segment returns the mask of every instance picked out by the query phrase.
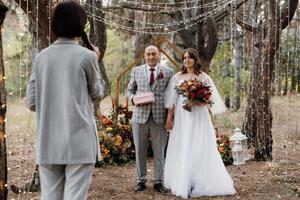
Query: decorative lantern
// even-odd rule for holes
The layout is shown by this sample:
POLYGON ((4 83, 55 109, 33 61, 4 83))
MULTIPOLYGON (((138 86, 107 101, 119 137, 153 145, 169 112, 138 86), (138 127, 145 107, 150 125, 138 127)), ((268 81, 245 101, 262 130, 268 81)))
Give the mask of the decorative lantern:
POLYGON ((234 165, 238 165, 245 164, 245 158, 244 149, 240 143, 240 141, 235 141, 235 143, 232 149, 232 156, 234 161, 233 163, 234 165))
POLYGON ((247 149, 247 137, 243 134, 242 134, 240 129, 237 126, 234 131, 234 134, 230 137, 229 141, 230 139, 230 145, 232 149, 235 144, 235 141, 240 141, 240 145, 243 145, 241 146, 245 149, 243 150, 247 149))
POLYGON ((230 144, 232 151, 232 156, 234 160, 233 164, 236 165, 245 164, 245 151, 247 147, 247 137, 241 133, 241 131, 237 126, 234 131, 234 133, 230 138, 230 144))

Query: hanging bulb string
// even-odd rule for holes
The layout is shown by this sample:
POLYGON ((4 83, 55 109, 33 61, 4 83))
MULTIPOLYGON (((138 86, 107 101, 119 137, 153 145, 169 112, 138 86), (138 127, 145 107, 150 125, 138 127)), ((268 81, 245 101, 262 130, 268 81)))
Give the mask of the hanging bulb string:
MULTIPOLYGON (((205 19, 206 18, 202 18, 195 22, 185 26, 186 27, 178 28, 179 29, 169 31, 167 27, 159 27, 164 29, 164 31, 159 31, 161 32, 155 31, 150 31, 146 30, 145 32, 146 26, 145 28, 135 29, 124 25, 118 24, 113 21, 104 19, 99 16, 96 15, 87 11, 88 16, 96 20, 111 26, 131 32, 143 33, 152 34, 169 34, 178 32, 196 25, 197 24, 205 19)), ((221 6, 219 9, 213 12, 209 12, 207 16, 211 16, 216 13, 223 9, 221 6)), ((154 26, 153 28, 155 28, 154 26)))
MULTIPOLYGON (((201 0, 193 0, 178 2, 168 2, 164 3, 156 2, 158 3, 153 2, 151 3, 147 2, 127 1, 122 0, 124 1, 119 2, 122 4, 126 4, 138 6, 143 6, 154 7, 165 8, 167 6, 181 6, 182 3, 184 5, 189 4, 196 3, 200 3, 203 1, 201 0)), ((205 6, 209 6, 217 3, 223 1, 221 0, 217 0, 217 1, 206 3, 201 5, 205 6)))
MULTIPOLYGON (((227 7, 226 6, 228 5, 223 5, 220 9, 220 7, 216 9, 208 11, 208 12, 200 14, 190 18, 185 19, 175 22, 163 24, 159 23, 154 23, 142 21, 140 21, 128 18, 111 13, 108 13, 111 15, 120 19, 121 19, 134 22, 134 23, 147 24, 151 25, 153 26, 148 26, 145 28, 161 28, 173 26, 178 26, 178 25, 186 23, 197 20, 202 17, 205 16, 209 15, 212 12, 216 12, 214 11, 219 10, 220 12, 221 8, 227 7)), ((107 12, 103 10, 91 5, 86 3, 85 5, 90 6, 88 7, 93 8, 100 11, 107 13, 107 12)), ((106 20, 107 19, 101 18, 104 20, 106 20)), ((99 15, 98 17, 100 17, 99 15)))
POLYGON ((229 3, 233 0, 222 0, 213 3, 209 5, 200 5, 187 7, 160 7, 150 6, 132 7, 126 6, 118 4, 112 5, 110 6, 112 7, 108 7, 105 9, 110 9, 114 8, 126 10, 133 12, 139 11, 149 13, 149 12, 153 12, 153 14, 159 13, 163 13, 172 14, 170 13, 185 11, 198 9, 203 8, 210 8, 217 7, 221 5, 227 3, 229 3))

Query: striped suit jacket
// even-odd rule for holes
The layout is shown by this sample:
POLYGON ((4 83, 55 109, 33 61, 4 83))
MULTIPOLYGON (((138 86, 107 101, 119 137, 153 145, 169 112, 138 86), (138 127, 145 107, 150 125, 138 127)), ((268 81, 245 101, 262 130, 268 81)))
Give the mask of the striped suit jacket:
POLYGON ((146 123, 149 117, 150 112, 151 110, 153 115, 154 121, 158 124, 164 124, 166 120, 166 111, 164 107, 164 95, 169 81, 173 74, 173 72, 170 68, 160 65, 157 66, 158 73, 163 76, 158 75, 155 80, 154 84, 150 87, 148 78, 147 73, 147 65, 142 65, 132 69, 129 83, 127 89, 127 96, 130 100, 132 102, 134 95, 146 92, 153 92, 155 97, 155 101, 154 103, 133 108, 133 112, 132 121, 134 123, 138 123, 142 124, 146 123))
POLYGON ((93 106, 92 102, 99 102, 104 96, 104 84, 103 80, 100 76, 97 57, 95 53, 87 49, 80 46, 76 41, 68 39, 60 38, 47 48, 41 51, 37 56, 34 63, 31 76, 27 88, 26 101, 30 110, 36 111, 37 127, 37 164, 72 164, 95 163, 97 156, 100 156, 98 137, 93 111, 93 106))

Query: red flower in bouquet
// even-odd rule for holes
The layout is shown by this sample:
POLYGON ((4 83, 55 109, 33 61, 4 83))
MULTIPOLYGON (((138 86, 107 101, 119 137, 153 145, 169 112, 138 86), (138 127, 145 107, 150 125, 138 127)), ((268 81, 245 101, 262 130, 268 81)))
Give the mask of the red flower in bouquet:
POLYGON ((196 80, 188 80, 190 81, 185 81, 180 84, 180 85, 175 87, 176 93, 185 97, 183 108, 188 111, 191 111, 191 108, 194 103, 205 103, 210 104, 214 103, 210 100, 209 99, 212 93, 210 86, 203 82, 196 80))

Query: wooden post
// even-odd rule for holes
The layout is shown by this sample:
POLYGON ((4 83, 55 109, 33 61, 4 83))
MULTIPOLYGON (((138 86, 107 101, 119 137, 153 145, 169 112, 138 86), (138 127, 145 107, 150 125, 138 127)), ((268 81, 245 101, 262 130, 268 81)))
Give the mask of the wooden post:
POLYGON ((119 105, 119 96, 120 86, 121 78, 134 66, 138 63, 143 59, 143 53, 141 53, 138 58, 137 58, 123 70, 123 71, 117 78, 115 93, 115 96, 113 98, 113 109, 116 109, 119 105))
POLYGON ((1 1, 0 3, 0 199, 2 200, 6 200, 8 191, 7 188, 7 157, 6 150, 5 129, 5 125, 6 105, 6 96, 5 81, 4 65, 3 58, 2 37, 2 27, 5 16, 8 9, 1 1))

